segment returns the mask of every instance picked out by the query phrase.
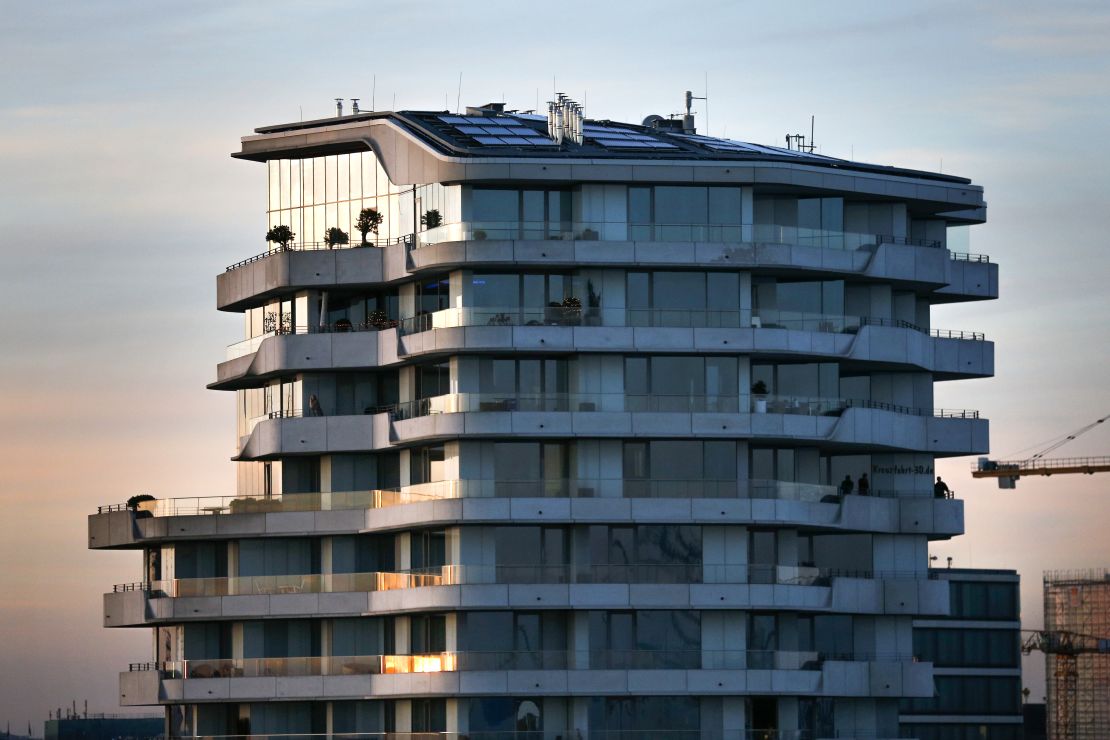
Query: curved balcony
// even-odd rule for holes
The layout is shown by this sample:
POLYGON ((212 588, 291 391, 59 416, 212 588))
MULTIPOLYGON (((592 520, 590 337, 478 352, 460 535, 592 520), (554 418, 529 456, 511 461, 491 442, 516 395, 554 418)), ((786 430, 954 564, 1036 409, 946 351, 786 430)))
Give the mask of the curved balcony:
POLYGON ((905 283, 933 293, 941 302, 997 297, 997 265, 974 261, 941 248, 938 242, 877 234, 778 226, 632 225, 625 223, 578 223, 545 237, 545 226, 501 222, 481 224, 451 224, 420 234, 417 248, 402 240, 379 249, 348 248, 271 250, 232 265, 217 278, 217 305, 220 310, 241 311, 274 296, 302 289, 334 287, 368 287, 403 280, 421 272, 479 265, 561 268, 570 266, 653 267, 679 266, 728 267, 771 271, 783 269, 856 276, 905 283))
POLYGON ((554 438, 574 436, 603 438, 702 437, 824 443, 845 448, 896 450, 933 453, 939 456, 962 456, 987 452, 987 422, 975 410, 920 409, 876 402, 818 398, 770 397, 766 414, 741 395, 738 412, 706 411, 628 411, 624 394, 560 394, 542 396, 463 393, 424 399, 381 409, 381 413, 345 416, 270 418, 257 422, 233 459, 238 461, 276 459, 290 455, 372 451, 456 438, 500 438, 509 437, 554 438))
POLYGON ((132 665, 133 670, 121 675, 121 705, 237 700, 336 698, 363 696, 381 697, 495 695, 543 695, 555 692, 571 696, 667 694, 688 692, 703 695, 765 694, 771 685, 784 695, 861 697, 874 695, 874 681, 886 682, 881 696, 932 696, 932 663, 919 663, 906 653, 827 655, 814 651, 725 650, 651 651, 594 650, 494 652, 449 651, 426 654, 194 660, 132 665))
POLYGON ((716 311, 596 309, 596 315, 561 308, 526 309, 509 307, 451 309, 395 322, 399 333, 388 331, 392 326, 376 325, 339 331, 327 326, 296 334, 270 334, 233 344, 227 349, 230 359, 217 366, 217 380, 207 387, 221 391, 257 386, 268 379, 289 373, 368 369, 395 366, 418 358, 474 352, 585 353, 636 353, 650 351, 744 354, 770 359, 786 359, 805 356, 882 369, 917 369, 933 372, 937 380, 991 376, 994 365, 994 345, 979 332, 922 329, 903 321, 867 317, 793 314, 766 322, 739 311, 716 311))
MULTIPOLYGON (((475 609, 579 609, 583 608, 616 609, 790 610, 817 613, 946 616, 949 604, 947 585, 922 572, 895 572, 841 571, 800 566, 764 566, 730 565, 695 569, 705 576, 688 583, 642 582, 629 581, 604 583, 557 566, 536 566, 531 573, 509 571, 509 577, 535 575, 537 582, 458 583, 433 585, 439 576, 428 572, 422 581, 407 580, 410 574, 347 574, 341 579, 329 580, 329 576, 283 576, 254 580, 265 592, 272 582, 277 593, 216 593, 243 583, 244 579, 202 579, 201 583, 181 584, 185 591, 211 591, 206 595, 166 596, 152 589, 160 584, 123 584, 104 596, 104 627, 150 626, 208 620, 284 617, 294 614, 336 618, 375 614, 398 614, 475 609), (380 582, 391 585, 419 582, 426 585, 380 590, 328 590, 328 586, 376 585, 380 582), (731 577, 737 582, 714 582, 710 577, 731 577), (549 583, 565 576, 572 580, 549 583)), ((497 576, 492 565, 486 573, 477 567, 447 566, 445 571, 497 576)), ((613 576, 632 576, 632 566, 618 566, 608 572, 613 576)), ((690 566, 675 566, 674 573, 690 566)), ((638 569, 647 578, 647 568, 638 569)))
POLYGON ((925 534, 937 540, 963 533, 962 501, 933 499, 932 492, 873 489, 871 496, 841 496, 835 487, 770 481, 644 481, 586 478, 549 480, 452 480, 385 490, 289 494, 274 497, 216 496, 162 499, 140 502, 134 511, 125 504, 102 506, 89 519, 90 548, 136 547, 157 540, 282 536, 297 532, 319 535, 382 531, 404 528, 474 523, 603 522, 651 523, 681 521, 693 524, 746 524, 805 527, 857 532, 925 534))

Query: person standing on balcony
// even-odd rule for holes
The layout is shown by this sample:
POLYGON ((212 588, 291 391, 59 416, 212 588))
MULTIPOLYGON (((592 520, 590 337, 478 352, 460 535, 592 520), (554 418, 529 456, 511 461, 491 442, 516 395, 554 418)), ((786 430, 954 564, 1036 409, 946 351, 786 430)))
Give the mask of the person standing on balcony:
POLYGON ((854 484, 850 476, 851 475, 846 475, 839 487, 839 491, 842 496, 852 495, 854 488, 854 484))
POLYGON ((950 497, 950 489, 940 476, 937 476, 935 485, 934 486, 934 497, 938 499, 944 499, 950 497))
POLYGON ((860 496, 866 496, 870 495, 870 484, 868 478, 868 476, 865 472, 860 478, 857 485, 857 489, 860 496))
POLYGON ((317 397, 315 394, 310 394, 308 405, 309 407, 309 416, 318 417, 324 416, 324 413, 317 397))

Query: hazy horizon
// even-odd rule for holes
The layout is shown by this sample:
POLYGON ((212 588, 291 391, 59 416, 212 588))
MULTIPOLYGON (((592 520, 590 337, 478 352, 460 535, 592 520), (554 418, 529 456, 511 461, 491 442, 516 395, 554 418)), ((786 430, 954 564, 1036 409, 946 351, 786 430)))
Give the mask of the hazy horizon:
MULTIPOLYGON (((681 109, 683 91, 709 92, 709 134, 775 145, 816 118, 816 139, 822 154, 967 176, 985 188, 989 222, 971 229, 971 249, 1000 264, 1000 300, 936 307, 936 327, 982 331, 996 344, 996 378, 937 384, 937 406, 979 408, 991 421, 992 456, 1002 458, 1081 427, 1110 412, 1106 373, 1110 332, 1110 157, 1103 142, 1110 115, 1110 8, 1102 3, 960 2, 881 3, 686 3, 566 3, 534 13, 516 3, 197 2, 188 4, 123 0, 111 3, 9 3, 0 35, 0 148, 3 243, 3 386, 0 494, 8 505, 0 524, 0 726, 41 730, 48 710, 89 699, 90 712, 118 711, 117 672, 151 657, 150 629, 103 630, 101 595, 115 584, 142 579, 137 552, 88 552, 86 515, 141 492, 164 497, 233 494, 234 394, 206 391, 226 345, 241 339, 241 319, 215 310, 215 276, 229 264, 264 250, 265 167, 228 157, 256 126, 331 115, 335 97, 359 97, 368 110, 375 78, 377 108, 430 110, 505 99, 510 108, 532 108, 555 85, 587 103, 587 117, 632 121, 681 109)), ((1024 627, 1040 627, 1042 571, 1110 566, 1110 475, 1023 479, 1015 492, 970 477, 971 457, 940 461, 937 470, 966 502, 966 536, 931 545, 940 565, 1017 568, 1022 576, 1024 627)), ((1110 434, 1100 428, 1059 452, 1067 456, 1110 454, 1110 434)), ((1044 695, 1043 656, 1025 660, 1032 700, 1044 695)))

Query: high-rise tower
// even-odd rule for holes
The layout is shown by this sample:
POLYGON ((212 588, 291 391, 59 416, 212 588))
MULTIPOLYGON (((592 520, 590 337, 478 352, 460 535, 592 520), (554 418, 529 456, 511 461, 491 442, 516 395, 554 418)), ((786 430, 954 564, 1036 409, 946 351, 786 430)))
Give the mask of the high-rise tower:
POLYGON ((949 613, 949 584, 929 578, 927 542, 963 532, 962 502, 934 494, 935 458, 985 453, 988 423, 972 411, 935 410, 933 383, 992 375, 993 347, 980 333, 933 329, 931 305, 997 297, 996 265, 957 246, 987 212, 980 188, 959 177, 850 162, 813 153, 698 136, 655 116, 643 126, 588 120, 571 101, 559 100, 546 116, 508 112, 493 104, 461 114, 373 112, 258 129, 234 156, 267 166, 267 228, 276 228, 269 251, 230 266, 218 279, 218 309, 244 315, 245 339, 232 347, 211 388, 237 394, 238 491, 225 497, 141 501, 103 509, 90 519, 90 547, 134 548, 144 554, 137 582, 105 596, 106 625, 154 627, 154 655, 120 677, 123 704, 163 704, 174 736, 436 733, 462 738, 802 738, 898 736, 899 699, 933 695, 933 665, 913 660, 912 620, 949 613), (364 208, 382 215, 377 231, 358 232, 364 208))

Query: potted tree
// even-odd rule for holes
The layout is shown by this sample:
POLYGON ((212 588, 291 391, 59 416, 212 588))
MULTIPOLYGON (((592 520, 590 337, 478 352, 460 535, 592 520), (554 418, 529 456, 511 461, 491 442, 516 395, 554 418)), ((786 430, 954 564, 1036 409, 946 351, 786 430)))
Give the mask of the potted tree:
POLYGON ((440 212, 436 209, 430 209, 421 216, 420 223, 427 230, 433 229, 442 225, 442 218, 440 212))
POLYGON ((378 230, 385 217, 375 209, 371 208, 365 208, 360 211, 358 218, 355 223, 355 227, 360 231, 362 240, 361 246, 368 246, 367 234, 370 233, 378 234, 378 230))
POLYGON ((324 241, 329 249, 334 248, 341 245, 345 245, 349 243, 349 237, 348 233, 343 231, 337 227, 331 227, 325 232, 324 241))
POLYGON ((142 503, 155 500, 155 497, 149 494, 139 494, 130 497, 126 503, 127 509, 135 513, 137 518, 148 518, 153 516, 152 512, 145 510, 140 510, 139 507, 142 503))
POLYGON ((753 397, 754 407, 755 413, 763 414, 767 412, 767 396, 768 390, 764 381, 758 380, 752 386, 751 390, 753 397))
POLYGON ((291 230, 289 226, 281 224, 273 227, 267 232, 266 237, 267 242, 278 244, 281 251, 286 251, 296 235, 291 230))

